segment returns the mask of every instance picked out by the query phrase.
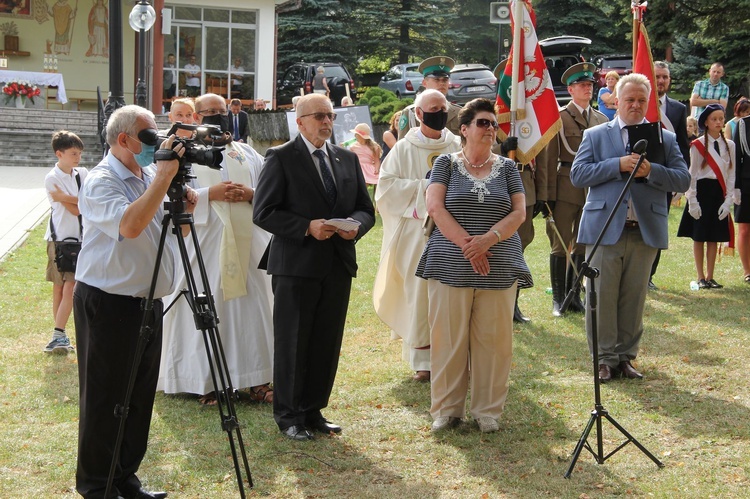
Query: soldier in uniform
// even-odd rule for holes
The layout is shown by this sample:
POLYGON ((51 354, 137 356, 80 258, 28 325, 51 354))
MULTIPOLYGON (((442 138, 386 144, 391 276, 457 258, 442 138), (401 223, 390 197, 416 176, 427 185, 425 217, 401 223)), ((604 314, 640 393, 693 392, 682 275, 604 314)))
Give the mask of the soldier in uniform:
MULTIPOLYGON (((435 89, 447 96, 449 85, 449 80, 450 72, 456 64, 452 58, 444 56, 436 56, 424 60, 418 67, 418 71, 423 74, 424 78, 422 84, 425 89, 435 89)), ((398 124, 398 139, 402 139, 410 129, 419 126, 414 109, 414 103, 404 109, 398 124)), ((461 107, 453 104, 448 103, 448 118, 445 127, 451 131, 455 136, 460 136, 460 127, 458 116, 461 107)))
MULTIPOLYGON (((572 186, 569 176, 571 167, 585 130, 608 121, 607 117, 590 106, 593 92, 595 64, 586 62, 573 65, 562 74, 562 83, 566 84, 572 99, 567 106, 560 108, 562 127, 557 136, 552 140, 538 157, 540 169, 547 169, 547 202, 551 211, 552 219, 547 219, 547 234, 551 244, 550 265, 550 272, 553 295, 553 316, 561 316, 560 309, 567 293, 574 283, 577 271, 585 257, 585 246, 576 244, 577 234, 583 206, 585 202, 585 190, 572 186), (567 264, 567 252, 573 243, 570 257, 575 268, 567 264)), ((584 306, 578 293, 571 302, 570 309, 577 312, 584 312, 584 306)), ((545 216, 549 215, 545 207, 545 216)))
MULTIPOLYGON (((547 172, 545 168, 538 168, 536 159, 529 164, 515 163, 521 177, 526 197, 526 218, 517 231, 521 240, 523 252, 534 239, 534 231, 533 218, 541 212, 547 197, 547 172)), ((504 142, 495 144, 492 148, 493 152, 507 157, 511 150, 517 149, 517 137, 510 137, 504 142)), ((518 303, 518 292, 517 292, 513 318, 514 322, 525 323, 531 320, 521 312, 518 303)), ((499 81, 508 59, 498 63, 494 70, 494 75, 499 81)))

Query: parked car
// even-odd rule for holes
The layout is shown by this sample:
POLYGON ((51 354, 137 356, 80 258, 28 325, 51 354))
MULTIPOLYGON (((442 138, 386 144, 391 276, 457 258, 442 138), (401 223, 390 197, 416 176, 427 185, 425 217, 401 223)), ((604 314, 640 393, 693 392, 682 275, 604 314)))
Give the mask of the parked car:
POLYGON ((556 97, 560 106, 565 106, 571 99, 570 95, 567 90, 567 85, 563 84, 561 79, 564 72, 571 66, 578 63, 587 61, 582 54, 585 48, 591 44, 591 40, 587 38, 578 36, 559 36, 541 40, 539 43, 552 82, 556 97))
POLYGON ((321 62, 313 63, 300 62, 294 64, 288 68, 277 82, 277 93, 276 97, 278 106, 291 104, 292 97, 300 94, 301 89, 305 94, 312 93, 312 82, 318 67, 323 66, 330 91, 330 97, 335 106, 339 106, 343 97, 347 95, 346 89, 349 85, 349 92, 352 100, 356 100, 356 90, 353 78, 343 65, 336 63, 321 62))
POLYGON ((497 90, 497 80, 489 67, 481 64, 456 64, 450 74, 450 81, 447 98, 449 102, 460 105, 463 105, 476 98, 487 98, 495 101, 497 90))
POLYGON ((593 57, 591 60, 596 66, 595 76, 597 88, 601 88, 606 86, 606 74, 611 71, 616 71, 621 77, 632 72, 632 54, 612 54, 610 55, 602 55, 593 57))
POLYGON ((422 82, 424 77, 418 70, 419 64, 398 64, 389 69, 378 84, 378 87, 394 92, 398 98, 414 96, 422 82))

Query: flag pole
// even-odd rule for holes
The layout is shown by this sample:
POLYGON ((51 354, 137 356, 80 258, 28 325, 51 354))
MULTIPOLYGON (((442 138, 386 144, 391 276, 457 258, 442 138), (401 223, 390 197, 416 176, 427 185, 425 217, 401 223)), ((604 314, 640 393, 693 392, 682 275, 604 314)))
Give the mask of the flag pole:
MULTIPOLYGON (((509 136, 516 137, 516 127, 518 104, 518 98, 520 69, 523 57, 523 52, 521 36, 523 20, 523 0, 516 0, 514 4, 514 21, 512 71, 511 96, 510 111, 510 132, 509 136)), ((509 155, 511 159, 515 159, 515 151, 511 151, 509 155)))
POLYGON ((632 38, 632 59, 634 64, 637 54, 638 38, 640 27, 640 13, 639 0, 632 0, 631 4, 631 8, 633 15, 632 38))

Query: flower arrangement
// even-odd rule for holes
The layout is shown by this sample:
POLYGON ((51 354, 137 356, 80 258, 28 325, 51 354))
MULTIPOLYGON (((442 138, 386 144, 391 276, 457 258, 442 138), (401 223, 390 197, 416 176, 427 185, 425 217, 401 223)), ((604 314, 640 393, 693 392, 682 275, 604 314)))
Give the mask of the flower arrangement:
POLYGON ((34 98, 40 95, 41 91, 37 86, 25 81, 12 81, 6 83, 2 90, 6 97, 6 104, 18 97, 20 97, 24 103, 27 97, 34 105, 34 98))

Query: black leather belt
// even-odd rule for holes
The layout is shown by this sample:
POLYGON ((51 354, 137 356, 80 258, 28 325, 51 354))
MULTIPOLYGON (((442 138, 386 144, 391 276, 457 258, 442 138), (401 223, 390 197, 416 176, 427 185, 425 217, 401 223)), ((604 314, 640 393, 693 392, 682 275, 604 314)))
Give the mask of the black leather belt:
POLYGON ((517 169, 519 172, 523 172, 525 168, 526 169, 531 170, 531 167, 527 164, 516 163, 517 169))
POLYGON ((637 228, 640 226, 639 225, 638 221, 630 220, 626 220, 625 223, 624 227, 627 228, 637 228))

